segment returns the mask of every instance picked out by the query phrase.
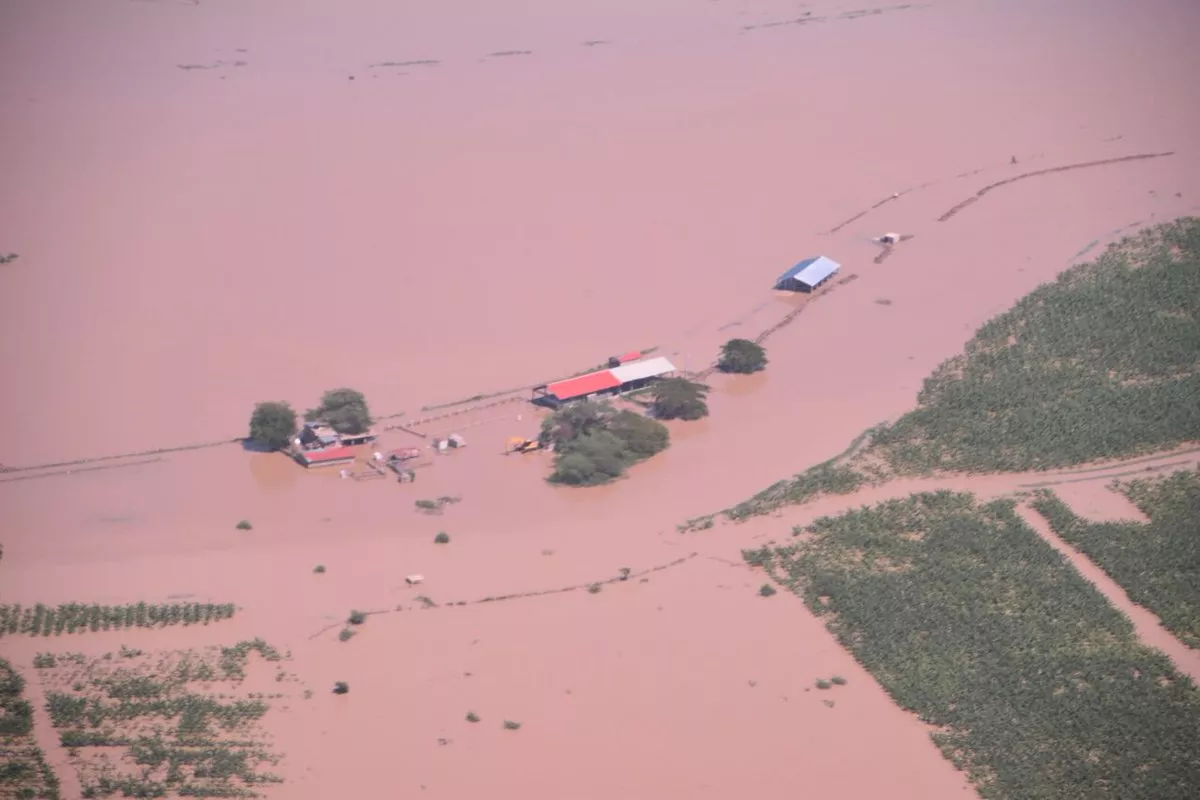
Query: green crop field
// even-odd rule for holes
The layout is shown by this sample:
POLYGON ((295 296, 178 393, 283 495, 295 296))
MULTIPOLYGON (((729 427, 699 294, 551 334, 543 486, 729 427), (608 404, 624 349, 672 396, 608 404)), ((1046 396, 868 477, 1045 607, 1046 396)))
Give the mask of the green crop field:
POLYGON ((34 710, 28 700, 24 699, 25 679, 5 660, 0 658, 0 800, 60 800, 59 782, 33 737, 34 710))
POLYGON ((1083 552, 1123 587, 1134 602, 1147 608, 1157 615, 1164 625, 1191 647, 1200 648, 1200 472, 1182 471, 1162 480, 1142 480, 1121 484, 1118 488, 1132 500, 1150 520, 1149 524, 1116 522, 1093 523, 1076 516, 1068 506, 1048 491, 1040 491, 1033 504, 1059 536, 1083 552))
POLYGON ((990 472, 1044 469, 1129 456, 1200 439, 1200 299, 1200 219, 1184 218, 1145 231, 1110 248, 1094 262, 1073 267, 982 327, 960 355, 942 364, 925 383, 916 409, 874 436, 873 447, 896 472, 916 474, 939 470, 990 472))
POLYGON ((31 607, 23 607, 19 604, 0 604, 0 637, 7 635, 51 636, 136 627, 156 628, 174 625, 206 624, 231 618, 237 610, 233 604, 176 603, 166 604, 131 603, 119 606, 67 603, 52 608, 39 603, 31 607))
POLYGON ((744 553, 749 564, 763 567, 798 595, 898 702, 935 728, 933 738, 947 758, 968 772, 983 798, 1000 800, 1189 800, 1200 795, 1200 691, 1161 654, 1138 643, 1129 621, 1016 515, 1012 500, 979 505, 971 495, 938 491, 818 520, 791 543, 744 553))
POLYGON ((289 697, 282 691, 270 694, 244 692, 239 689, 255 652, 274 673, 282 690, 289 677, 278 664, 286 658, 260 639, 229 646, 151 654, 126 648, 99 658, 76 653, 39 654, 34 662, 46 692, 46 709, 81 783, 84 798, 125 797, 257 797, 262 786, 283 781, 270 770, 282 757, 273 751, 261 723, 275 701, 289 697), (137 768, 116 769, 118 761, 137 768))

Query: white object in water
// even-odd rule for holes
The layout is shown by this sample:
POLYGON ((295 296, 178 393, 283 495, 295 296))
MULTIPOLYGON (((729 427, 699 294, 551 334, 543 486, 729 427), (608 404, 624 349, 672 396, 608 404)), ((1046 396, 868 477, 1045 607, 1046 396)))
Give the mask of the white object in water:
POLYGON ((416 585, 422 583, 424 579, 424 575, 415 574, 411 575, 407 575, 405 579, 408 585, 416 585))

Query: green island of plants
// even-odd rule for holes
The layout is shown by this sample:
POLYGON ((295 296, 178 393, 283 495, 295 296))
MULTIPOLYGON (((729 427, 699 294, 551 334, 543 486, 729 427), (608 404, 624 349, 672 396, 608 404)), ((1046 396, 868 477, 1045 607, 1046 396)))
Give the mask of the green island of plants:
POLYGON ((61 800, 59 781, 33 737, 33 709, 29 701, 23 698, 25 683, 23 676, 13 668, 7 660, 0 658, 0 798, 17 798, 21 800, 61 800))
MULTIPOLYGON (((1185 217, 1140 232, 1112 245, 1096 261, 1072 266, 981 327, 962 353, 941 364, 925 382, 916 407, 891 425, 879 425, 860 434, 841 455, 774 485, 738 505, 718 513, 736 521, 771 512, 784 505, 805 503, 823 494, 847 494, 898 475, 929 475, 940 471, 978 473, 1051 469, 1148 453, 1200 440, 1200 331, 1200 218, 1185 217)), ((682 531, 711 528, 716 514, 692 519, 679 526, 682 531)))
POLYGON ((1059 536, 1086 555, 1126 590, 1131 600, 1155 613, 1165 626, 1190 647, 1200 648, 1200 471, 1180 471, 1164 479, 1131 481, 1117 486, 1149 519, 1149 523, 1129 522, 1090 522, 1079 517, 1051 491, 1038 491, 1032 504, 1059 536))
POLYGON ((1139 643, 1128 620, 1016 515, 1014 500, 997 500, 982 506, 970 495, 944 491, 917 495, 818 520, 791 544, 744 552, 745 559, 793 590, 899 703, 936 729, 932 736, 946 757, 968 773, 982 797, 992 800, 1091 800, 1097 797, 1183 800, 1194 797, 1200 768, 1200 691, 1160 653, 1139 643))
POLYGON ((551 482, 574 486, 591 486, 609 482, 624 474, 625 469, 666 449, 669 444, 669 432, 660 422, 629 410, 617 410, 608 402, 585 402, 564 406, 543 421, 540 439, 544 444, 553 444, 556 453, 554 469, 549 478, 551 482))
POLYGON ((24 607, 20 604, 0 604, 0 637, 7 635, 47 636, 139 627, 144 628, 159 628, 174 625, 206 624, 231 618, 237 610, 233 604, 174 603, 170 604, 148 604, 143 602, 114 606, 91 604, 65 603, 53 608, 39 603, 32 607, 24 607))
POLYGON ((260 722, 272 707, 268 701, 282 699, 285 694, 237 693, 251 654, 257 652, 266 662, 282 660, 282 656, 260 639, 225 647, 152 654, 127 649, 118 656, 89 657, 75 653, 38 655, 39 676, 46 689, 47 711, 83 787, 83 797, 260 797, 256 787, 283 780, 268 770, 279 762, 280 756, 270 751, 260 722), (114 767, 117 761, 136 766, 135 770, 114 767))
POLYGON ((874 436, 873 447, 897 473, 919 474, 937 470, 991 472, 1047 469, 1145 453, 1200 439, 1200 330, 1200 218, 1181 218, 1117 243, 1095 261, 1070 268, 980 328, 963 353, 942 364, 926 381, 917 408, 874 436))

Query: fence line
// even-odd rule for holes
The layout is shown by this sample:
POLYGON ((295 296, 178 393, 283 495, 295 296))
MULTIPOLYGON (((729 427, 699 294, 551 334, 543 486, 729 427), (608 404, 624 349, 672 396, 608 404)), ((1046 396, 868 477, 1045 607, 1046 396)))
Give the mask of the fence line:
POLYGON ((1143 160, 1164 157, 1174 155, 1174 151, 1159 153, 1140 154, 1073 164, 1033 171, 992 183, 977 191, 975 195, 957 204, 938 218, 939 223, 946 221, 996 188, 1029 178, 1055 173, 1138 160, 1143 160))

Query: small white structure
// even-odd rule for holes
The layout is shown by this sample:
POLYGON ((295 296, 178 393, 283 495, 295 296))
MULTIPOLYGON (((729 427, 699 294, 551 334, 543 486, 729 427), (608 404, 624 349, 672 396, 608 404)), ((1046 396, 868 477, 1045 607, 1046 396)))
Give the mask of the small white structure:
POLYGON ((425 576, 417 574, 409 575, 405 578, 407 584, 411 586, 419 584, 423 582, 425 576))
POLYGON ((452 432, 448 437, 447 442, 450 447, 459 448, 467 446, 465 440, 461 435, 452 432))
POLYGON ((899 233, 888 232, 879 237, 877 241, 882 244, 895 244, 899 241, 901 237, 899 233))

